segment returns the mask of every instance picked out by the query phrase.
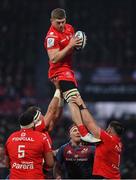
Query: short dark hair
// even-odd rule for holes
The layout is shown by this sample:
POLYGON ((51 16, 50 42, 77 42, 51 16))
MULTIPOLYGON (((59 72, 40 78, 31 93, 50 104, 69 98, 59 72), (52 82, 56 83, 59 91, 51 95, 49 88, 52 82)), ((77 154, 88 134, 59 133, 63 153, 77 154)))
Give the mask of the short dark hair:
POLYGON ((124 127, 120 121, 111 121, 109 124, 110 127, 112 127, 119 137, 120 136, 123 134, 125 128, 124 127))
POLYGON ((33 106, 32 106, 28 108, 25 112, 20 115, 19 120, 20 125, 24 126, 28 125, 33 122, 34 118, 35 114, 36 116, 37 110, 41 111, 39 107, 33 106))
POLYGON ((51 14, 51 18, 54 19, 61 19, 66 18, 66 14, 65 10, 60 8, 55 8, 57 9, 52 10, 51 14))

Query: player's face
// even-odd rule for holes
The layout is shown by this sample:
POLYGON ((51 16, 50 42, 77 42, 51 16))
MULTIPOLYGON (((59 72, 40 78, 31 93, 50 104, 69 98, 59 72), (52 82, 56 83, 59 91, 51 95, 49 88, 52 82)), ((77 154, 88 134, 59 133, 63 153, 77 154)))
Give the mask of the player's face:
POLYGON ((76 143, 79 142, 80 142, 81 138, 81 136, 79 132, 77 127, 76 126, 72 127, 72 129, 70 131, 70 136, 72 141, 76 143))
POLYGON ((62 18, 64 19, 51 19, 51 22, 53 26, 58 30, 56 31, 63 32, 64 31, 64 27, 66 23, 66 18, 62 18))

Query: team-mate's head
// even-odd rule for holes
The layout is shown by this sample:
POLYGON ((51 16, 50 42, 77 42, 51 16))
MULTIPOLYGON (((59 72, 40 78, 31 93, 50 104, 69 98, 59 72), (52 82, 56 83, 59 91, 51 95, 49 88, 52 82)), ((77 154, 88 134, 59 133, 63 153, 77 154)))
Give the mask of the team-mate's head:
POLYGON ((40 108, 33 106, 31 107, 29 107, 25 112, 20 115, 19 120, 19 121, 21 128, 30 128, 34 127, 36 123, 40 120, 42 116, 40 108))
POLYGON ((66 23, 66 15, 65 10, 60 8, 55 8, 57 9, 52 10, 51 15, 51 23, 53 26, 54 27, 60 32, 63 32, 64 31, 64 27, 66 23))
POLYGON ((108 127, 106 131, 110 134, 115 134, 119 136, 121 136, 123 134, 124 130, 124 128, 121 122, 117 121, 111 121, 108 126, 108 127))
POLYGON ((77 127, 74 123, 69 129, 69 135, 72 143, 80 143, 81 141, 81 136, 77 127))

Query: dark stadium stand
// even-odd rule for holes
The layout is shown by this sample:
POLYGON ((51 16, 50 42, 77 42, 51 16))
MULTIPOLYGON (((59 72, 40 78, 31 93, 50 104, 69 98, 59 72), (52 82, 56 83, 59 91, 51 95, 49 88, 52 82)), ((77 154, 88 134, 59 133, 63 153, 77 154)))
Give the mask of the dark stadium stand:
MULTIPOLYGON (((136 55, 135 32, 136 26, 134 23, 136 0, 116 0, 112 1, 106 0, 85 1, 79 0, 72 1, 68 0, 63 1, 59 0, 25 0, 21 1, 15 0, 0 0, 0 14, 1 18, 0 25, 0 37, 1 41, 0 48, 0 143, 4 144, 6 140, 11 133, 19 128, 17 120, 18 114, 20 114, 26 106, 35 104, 38 105, 45 111, 46 108, 53 94, 53 89, 47 78, 48 59, 43 47, 44 37, 49 27, 50 11, 54 8, 59 7, 66 8, 68 20, 77 30, 83 30, 87 36, 87 45, 83 51, 75 53, 74 60, 74 66, 79 84, 79 88, 82 95, 86 102, 113 101, 136 102, 136 55)), ((136 135, 136 115, 121 116, 119 119, 123 121, 127 129, 123 137, 124 145, 123 156, 121 166, 121 170, 122 178, 126 179, 136 179, 136 152, 135 154, 136 145, 135 141, 136 135)), ((55 149, 67 141, 67 130, 71 122, 69 116, 63 116, 61 122, 57 125, 52 133, 55 149)), ((108 121, 109 119, 104 120, 108 121)))

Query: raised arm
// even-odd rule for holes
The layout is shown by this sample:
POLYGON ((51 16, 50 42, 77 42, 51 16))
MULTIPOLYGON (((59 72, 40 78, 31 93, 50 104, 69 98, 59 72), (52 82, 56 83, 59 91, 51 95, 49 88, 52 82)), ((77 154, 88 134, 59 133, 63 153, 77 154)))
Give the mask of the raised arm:
POLYGON ((61 116, 63 109, 63 105, 62 101, 63 101, 61 98, 61 94, 59 89, 56 89, 54 96, 51 101, 49 105, 46 113, 44 117, 45 126, 47 127, 48 131, 52 131, 52 128, 53 130, 55 124, 57 123, 61 116))
POLYGON ((45 125, 48 129, 48 131, 52 131, 53 128, 60 118, 62 114, 63 110, 64 99, 62 98, 60 89, 59 88, 59 83, 55 77, 52 81, 56 88, 56 90, 54 96, 51 101, 48 107, 47 112, 45 115, 44 122, 45 120, 45 125))
POLYGON ((79 108, 81 113, 83 122, 87 128, 94 136, 94 137, 99 138, 100 138, 100 128, 97 124, 95 120, 91 114, 88 110, 86 106, 81 97, 82 96, 75 96, 77 97, 73 97, 72 100, 79 108))
POLYGON ((81 46, 82 40, 76 37, 77 38, 73 37, 72 37, 69 43, 64 49, 60 50, 59 49, 59 48, 52 49, 48 49, 47 51, 50 61, 53 61, 51 62, 56 63, 63 60, 64 57, 70 53, 71 53, 71 51, 74 47, 81 46))

